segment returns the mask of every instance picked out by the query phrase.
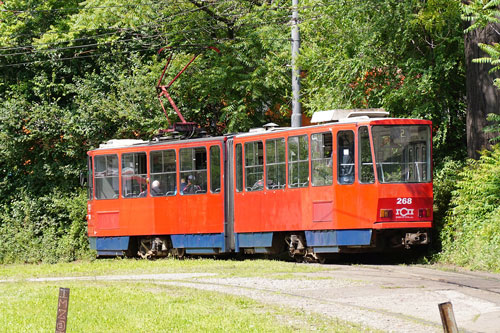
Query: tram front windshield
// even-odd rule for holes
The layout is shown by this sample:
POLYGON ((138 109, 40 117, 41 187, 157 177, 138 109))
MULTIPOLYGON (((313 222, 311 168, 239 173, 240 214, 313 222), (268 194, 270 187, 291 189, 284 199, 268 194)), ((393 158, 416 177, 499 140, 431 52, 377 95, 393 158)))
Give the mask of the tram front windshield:
POLYGON ((414 183, 431 182, 431 177, 430 154, 431 149, 430 134, 430 127, 425 125, 406 125, 408 126, 394 125, 384 126, 380 125, 372 126, 372 133, 374 144, 375 158, 379 183, 414 183))

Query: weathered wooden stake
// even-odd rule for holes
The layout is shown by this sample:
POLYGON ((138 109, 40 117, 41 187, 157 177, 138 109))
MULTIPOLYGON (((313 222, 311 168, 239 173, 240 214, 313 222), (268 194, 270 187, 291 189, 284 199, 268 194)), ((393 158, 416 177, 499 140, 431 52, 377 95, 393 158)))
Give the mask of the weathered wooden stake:
POLYGON ((70 289, 68 288, 61 288, 59 289, 58 312, 57 310, 56 326, 55 333, 66 333, 67 319, 68 308, 69 302, 69 297, 70 289))
POLYGON ((451 302, 446 302, 438 305, 439 307, 442 322, 443 328, 445 333, 459 333, 458 328, 455 319, 453 309, 451 302))

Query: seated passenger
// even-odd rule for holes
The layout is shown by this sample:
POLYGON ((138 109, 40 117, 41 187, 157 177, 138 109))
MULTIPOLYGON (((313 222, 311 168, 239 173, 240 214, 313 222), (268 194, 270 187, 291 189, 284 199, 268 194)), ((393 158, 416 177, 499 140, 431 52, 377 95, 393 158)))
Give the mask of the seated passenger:
POLYGON ((184 189, 183 192, 183 194, 194 194, 201 190, 200 186, 192 183, 194 181, 194 177, 193 175, 189 175, 187 179, 187 184, 184 189))
POLYGON ((156 180, 152 182, 151 187, 151 196, 159 196, 163 194, 161 191, 160 186, 160 182, 157 180, 156 180))
POLYGON ((261 179, 257 180, 254 184, 251 189, 253 191, 262 190, 264 186, 264 181, 261 177, 261 179))
POLYGON ((183 178, 181 178, 180 187, 181 194, 182 193, 184 193, 184 190, 187 184, 186 183, 185 179, 183 178))

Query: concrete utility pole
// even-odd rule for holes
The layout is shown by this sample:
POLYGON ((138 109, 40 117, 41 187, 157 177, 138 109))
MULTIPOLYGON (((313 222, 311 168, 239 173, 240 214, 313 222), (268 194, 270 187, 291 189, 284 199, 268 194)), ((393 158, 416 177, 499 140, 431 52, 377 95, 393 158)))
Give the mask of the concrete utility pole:
POLYGON ((291 63, 292 67, 292 108, 291 127, 301 127, 302 123, 301 118, 301 105, 299 100, 300 96, 300 70, 296 63, 296 59, 299 53, 300 43, 300 37, 298 23, 298 0, 292 0, 293 11, 292 14, 292 29, 291 33, 292 49, 292 59, 291 63))

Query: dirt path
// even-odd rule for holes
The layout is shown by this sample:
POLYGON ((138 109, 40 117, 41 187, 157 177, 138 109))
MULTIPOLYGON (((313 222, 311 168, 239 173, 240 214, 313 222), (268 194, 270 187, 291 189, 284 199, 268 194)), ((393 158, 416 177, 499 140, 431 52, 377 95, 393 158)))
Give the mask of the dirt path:
POLYGON ((385 331, 404 332, 442 332, 438 304, 447 301, 452 302, 457 324, 461 330, 473 332, 500 332, 500 275, 496 274, 461 272, 450 272, 419 266, 373 265, 329 265, 330 270, 325 272, 302 274, 298 273, 291 277, 286 276, 218 278, 212 274, 173 274, 102 276, 74 278, 31 279, 31 281, 52 281, 66 279, 105 280, 147 280, 155 283, 188 287, 250 297, 261 302, 282 305, 349 321, 385 331))

